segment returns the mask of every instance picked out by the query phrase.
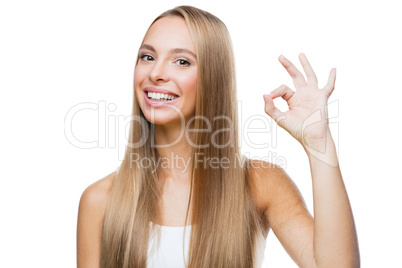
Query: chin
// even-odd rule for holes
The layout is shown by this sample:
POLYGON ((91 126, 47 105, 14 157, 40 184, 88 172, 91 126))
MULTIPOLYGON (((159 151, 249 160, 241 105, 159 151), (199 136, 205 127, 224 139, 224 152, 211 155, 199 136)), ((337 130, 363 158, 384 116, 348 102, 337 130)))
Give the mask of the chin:
POLYGON ((154 113, 154 115, 151 119, 151 113, 149 112, 145 113, 144 114, 144 115, 147 121, 155 125, 161 125, 180 124, 181 122, 181 118, 177 114, 174 116, 170 116, 165 113, 164 115, 159 115, 159 113, 158 112, 154 113))

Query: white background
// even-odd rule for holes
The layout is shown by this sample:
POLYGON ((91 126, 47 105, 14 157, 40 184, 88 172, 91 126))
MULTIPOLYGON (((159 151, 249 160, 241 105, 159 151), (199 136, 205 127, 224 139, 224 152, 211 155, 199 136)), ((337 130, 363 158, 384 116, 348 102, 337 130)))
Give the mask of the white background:
MULTIPOLYGON (((140 1, 43 1, 2 1, 0 5, 0 19, 1 147, 0 222, 0 267, 75 267, 75 254, 77 209, 81 193, 88 185, 114 171, 120 163, 124 142, 121 137, 125 132, 112 124, 120 116, 128 116, 131 111, 133 70, 138 47, 148 26, 156 16, 166 10, 182 4, 194 5, 218 16, 228 26, 234 45, 238 77, 238 97, 241 104, 242 128, 247 118, 257 115, 268 117, 264 112, 263 94, 268 93, 283 83, 293 87, 291 79, 276 59, 281 53, 300 66, 297 57, 300 52, 306 53, 322 85, 326 83, 331 67, 337 67, 336 88, 330 100, 336 102, 330 107, 331 124, 338 147, 341 167, 354 212, 358 233, 363 267, 401 267, 401 175, 400 107, 402 62, 401 9, 396 1, 301 1, 140 1), (73 146, 65 136, 64 122, 68 111, 76 104, 85 103, 115 105, 115 110, 106 110, 107 120, 98 132, 98 112, 89 110, 75 114, 72 127, 74 134, 82 141, 100 140, 98 148, 84 149, 73 146)), ((241 149, 252 157, 267 157, 270 150, 278 155, 272 161, 285 158, 287 171, 299 187, 310 209, 312 205, 311 181, 307 159, 300 145, 281 129, 276 130, 276 147, 272 148, 272 124, 269 133, 250 135, 250 139, 256 143, 270 142, 270 148, 255 150, 243 140, 241 149)), ((266 247, 266 262, 268 267, 296 267, 271 232, 266 247)), ((263 127, 263 121, 255 122, 253 127, 263 127)))

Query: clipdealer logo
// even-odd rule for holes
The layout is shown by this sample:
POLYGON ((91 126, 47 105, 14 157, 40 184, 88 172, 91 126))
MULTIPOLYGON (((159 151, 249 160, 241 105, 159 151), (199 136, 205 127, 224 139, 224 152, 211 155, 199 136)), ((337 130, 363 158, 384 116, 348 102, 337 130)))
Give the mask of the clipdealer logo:
MULTIPOLYGON (((64 120, 64 133, 67 141, 72 145, 81 149, 92 149, 96 148, 101 149, 118 149, 118 159, 122 161, 127 146, 142 146, 150 136, 146 127, 142 127, 142 139, 135 144, 130 144, 128 138, 131 122, 134 120, 145 126, 147 123, 144 118, 137 116, 126 116, 117 113, 117 105, 102 100, 97 102, 85 102, 74 105, 67 111, 64 120), (85 135, 80 135, 81 129, 74 128, 75 123, 81 123, 81 127, 87 123, 81 119, 85 116, 93 118, 92 123, 97 122, 97 133, 90 138, 85 135)), ((259 150, 277 148, 277 140, 278 126, 274 120, 264 114, 257 114, 244 118, 241 101, 238 101, 239 121, 240 128, 239 137, 239 146, 242 147, 243 143, 250 148, 259 150)), ((339 101, 337 100, 328 104, 327 109, 331 109, 331 115, 327 120, 337 146, 338 157, 339 159, 339 101)), ((265 158, 271 162, 286 166, 286 159, 274 152, 269 151, 265 158)), ((207 128, 198 130, 194 129, 190 129, 191 132, 200 131, 204 132, 211 131, 211 122, 201 116, 190 119, 193 120, 204 120, 206 124, 207 128)), ((222 116, 218 116, 213 120, 223 120, 229 124, 229 128, 223 128, 217 131, 232 131, 232 122, 230 118, 222 116)), ((231 145, 231 142, 221 145, 211 140, 211 146, 223 147, 231 145)), ((184 134, 188 140, 188 132, 183 129, 180 139, 184 134)), ((184 119, 178 107, 172 106, 180 115, 184 119)), ((166 147, 172 144, 160 145, 152 144, 156 147, 166 147)), ((196 146, 190 140, 189 145, 196 146)), ((311 123, 306 120, 306 126, 311 123)), ((310 119, 314 119, 314 113, 310 119)), ((213 137, 218 133, 213 133, 213 137)))

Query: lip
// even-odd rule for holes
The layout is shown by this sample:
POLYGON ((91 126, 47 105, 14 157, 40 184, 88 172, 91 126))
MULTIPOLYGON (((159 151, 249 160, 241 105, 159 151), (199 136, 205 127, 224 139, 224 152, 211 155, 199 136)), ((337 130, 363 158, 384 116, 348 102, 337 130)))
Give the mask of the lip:
MULTIPOLYGON (((144 92, 144 98, 146 103, 151 106, 155 107, 159 107, 168 105, 176 102, 180 97, 178 97, 172 100, 162 101, 154 101, 148 98, 148 96, 147 89, 153 89, 155 88, 145 88, 143 92, 144 92)), ((162 91, 161 92, 158 88, 158 91, 155 91, 149 90, 149 92, 157 92, 174 95, 177 96, 177 95, 170 92, 166 90, 162 91)))
POLYGON ((159 93, 167 94, 171 95, 178 96, 178 95, 172 92, 161 88, 147 87, 143 89, 145 90, 144 91, 159 93))

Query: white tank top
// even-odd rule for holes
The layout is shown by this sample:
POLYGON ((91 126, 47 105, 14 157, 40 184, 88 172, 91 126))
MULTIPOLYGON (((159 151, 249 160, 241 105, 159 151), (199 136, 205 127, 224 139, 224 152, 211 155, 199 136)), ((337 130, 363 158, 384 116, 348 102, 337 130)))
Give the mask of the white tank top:
MULTIPOLYGON (((161 232, 160 247, 152 251, 152 247, 156 247, 154 237, 150 236, 150 241, 148 249, 148 254, 147 267, 152 268, 185 268, 185 264, 188 260, 188 250, 191 230, 191 226, 186 226, 186 231, 184 235, 185 241, 184 246, 186 255, 184 260, 183 251, 183 237, 184 227, 179 227, 161 226, 161 232)), ((255 268, 260 268, 265 262, 264 254, 266 241, 261 231, 257 241, 257 250, 256 254, 257 258, 255 268)))

